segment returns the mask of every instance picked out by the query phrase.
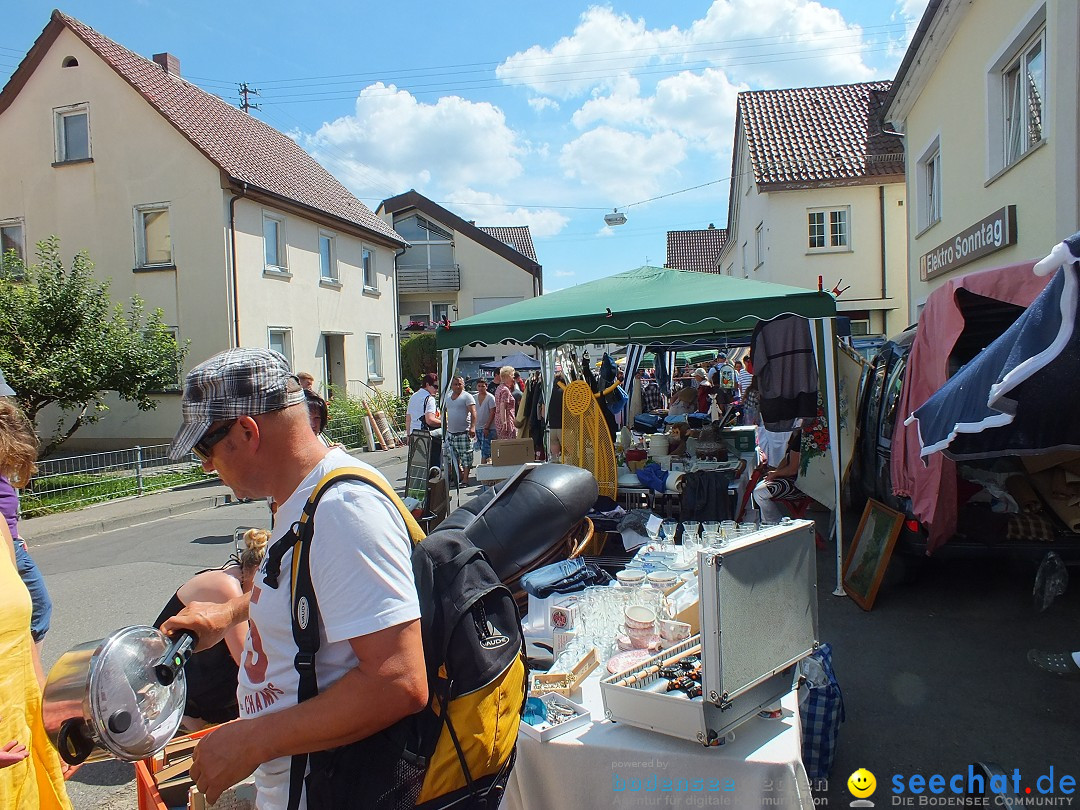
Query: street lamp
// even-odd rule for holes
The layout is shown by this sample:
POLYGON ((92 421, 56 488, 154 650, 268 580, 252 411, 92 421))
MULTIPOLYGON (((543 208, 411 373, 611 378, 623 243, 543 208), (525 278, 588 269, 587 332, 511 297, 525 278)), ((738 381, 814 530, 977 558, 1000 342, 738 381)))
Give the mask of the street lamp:
POLYGON ((627 219, 626 215, 614 208, 613 212, 604 215, 604 220, 606 225, 611 227, 621 225, 626 223, 627 219))

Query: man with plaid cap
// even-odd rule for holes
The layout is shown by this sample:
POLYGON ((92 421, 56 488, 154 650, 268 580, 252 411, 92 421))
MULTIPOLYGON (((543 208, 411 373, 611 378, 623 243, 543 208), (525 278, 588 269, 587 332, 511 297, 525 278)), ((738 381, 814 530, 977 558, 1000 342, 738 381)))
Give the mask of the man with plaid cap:
MULTIPOLYGON (((299 678, 293 662, 298 650, 293 639, 288 575, 275 589, 267 585, 261 569, 251 594, 222 605, 194 603, 162 626, 166 633, 189 628, 199 636, 198 650, 220 641, 226 628, 246 619, 249 628, 237 687, 241 718, 204 737, 195 751, 190 775, 211 803, 228 787, 255 773, 259 810, 289 806, 290 756, 329 749, 367 737, 426 706, 427 688, 409 536, 395 505, 374 487, 361 482, 342 482, 330 489, 320 501, 310 552, 310 573, 319 602, 322 644, 316 656, 319 695, 298 704, 299 678)), ((221 353, 193 369, 186 377, 182 406, 184 421, 169 451, 175 460, 194 452, 207 472, 214 471, 241 498, 271 497, 279 504, 273 544, 299 519, 306 500, 321 477, 340 467, 368 467, 340 449, 327 448, 311 430, 303 390, 282 354, 266 349, 235 348, 221 353)), ((281 572, 290 571, 292 548, 281 557, 281 572)))

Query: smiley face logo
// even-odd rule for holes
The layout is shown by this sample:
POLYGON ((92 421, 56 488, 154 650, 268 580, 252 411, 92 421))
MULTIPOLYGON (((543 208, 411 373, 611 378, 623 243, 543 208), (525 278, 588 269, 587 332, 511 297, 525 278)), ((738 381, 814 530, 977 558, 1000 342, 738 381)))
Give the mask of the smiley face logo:
POLYGON ((876 779, 873 773, 864 768, 860 768, 851 774, 847 782, 848 789, 853 796, 860 798, 866 798, 872 795, 876 789, 876 779))

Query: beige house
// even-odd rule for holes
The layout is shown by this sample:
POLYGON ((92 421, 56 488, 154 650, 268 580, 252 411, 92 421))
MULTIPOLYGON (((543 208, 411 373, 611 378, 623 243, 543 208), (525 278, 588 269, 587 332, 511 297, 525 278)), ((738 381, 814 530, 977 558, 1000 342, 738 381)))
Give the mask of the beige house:
POLYGON ((721 273, 817 290, 819 283, 836 294, 838 311, 851 319, 853 335, 887 335, 907 327, 906 232, 903 147, 899 138, 882 129, 880 114, 889 81, 834 86, 745 92, 738 96, 726 240, 718 260, 721 273))
MULTIPOLYGON (((377 212, 410 245, 397 259, 398 321, 402 333, 422 329, 433 330, 439 322, 457 320, 542 294, 542 267, 538 262, 528 226, 482 227, 462 218, 415 191, 410 191, 381 202, 377 212)), ((468 347, 462 350, 458 368, 465 376, 476 376, 479 364, 522 350, 520 346, 502 345, 489 347, 468 347)))
POLYGON ((719 257, 725 243, 727 234, 726 229, 718 229, 711 223, 707 229, 668 231, 666 237, 666 256, 665 267, 708 273, 719 273, 719 257))
MULTIPOLYGON (((161 308, 180 341, 189 341, 188 368, 229 346, 268 346, 282 351, 297 369, 312 372, 321 391, 332 385, 356 394, 371 387, 398 392, 397 326, 394 315, 394 255, 405 242, 288 137, 182 79, 177 58, 160 53, 151 61, 135 54, 74 19, 56 12, 0 95, 0 217, 4 245, 32 258, 34 243, 54 233, 67 256, 85 248, 95 263, 98 276, 109 279, 114 302, 139 294, 152 308, 161 308)), ((158 409, 144 414, 117 400, 101 423, 80 430, 66 448, 162 443, 172 438, 179 421, 179 396, 163 393, 158 409)))
POLYGON ((1039 258, 1080 227, 1080 199, 1077 169, 1080 85, 1076 44, 1080 23, 1080 6, 1073 0, 982 0, 959 3, 930 0, 887 98, 884 118, 903 133, 907 165, 910 296, 911 317, 916 318, 929 292, 957 274, 1039 258))

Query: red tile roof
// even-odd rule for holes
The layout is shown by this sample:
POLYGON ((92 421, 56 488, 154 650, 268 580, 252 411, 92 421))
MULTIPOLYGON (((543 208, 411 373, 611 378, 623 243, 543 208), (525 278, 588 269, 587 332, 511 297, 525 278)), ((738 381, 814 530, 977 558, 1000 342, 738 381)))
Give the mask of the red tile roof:
POLYGON ((780 184, 801 187, 823 184, 864 182, 869 178, 904 177, 903 143, 898 137, 881 133, 881 105, 892 84, 889 80, 836 86, 741 92, 738 97, 737 113, 748 144, 755 181, 759 184, 780 184))
POLYGON ((500 227, 478 226, 479 230, 484 232, 513 248, 536 263, 537 259, 530 231, 528 226, 510 226, 500 227))
MULTIPOLYGON (((177 76, 168 73, 159 65, 126 49, 81 22, 54 10, 50 23, 0 96, 18 92, 27 77, 19 75, 22 70, 32 71, 62 26, 66 26, 138 92, 170 123, 235 183, 245 183, 272 195, 354 225, 396 244, 405 244, 399 235, 353 195, 334 177, 289 137, 177 76)), ((0 103, 0 112, 11 102, 0 103)))
POLYGON ((667 231, 667 253, 665 267, 670 268, 709 273, 718 273, 717 261, 727 238, 727 230, 711 227, 707 229, 672 231, 667 231))

